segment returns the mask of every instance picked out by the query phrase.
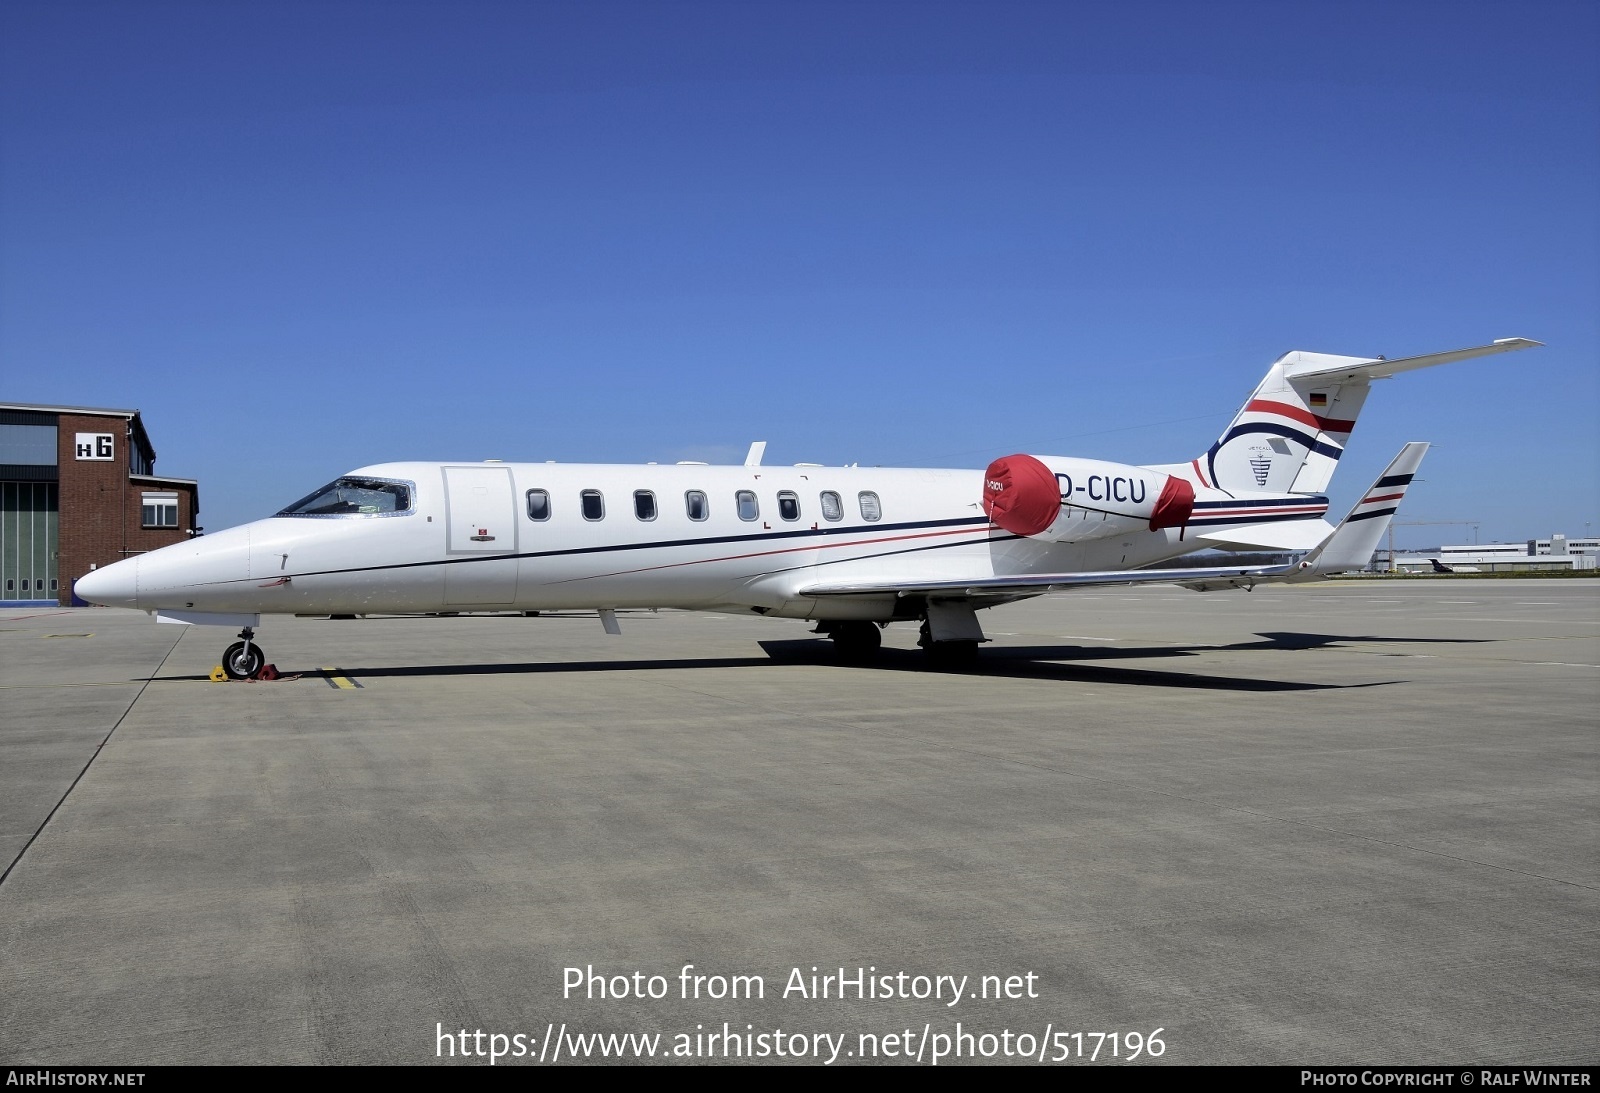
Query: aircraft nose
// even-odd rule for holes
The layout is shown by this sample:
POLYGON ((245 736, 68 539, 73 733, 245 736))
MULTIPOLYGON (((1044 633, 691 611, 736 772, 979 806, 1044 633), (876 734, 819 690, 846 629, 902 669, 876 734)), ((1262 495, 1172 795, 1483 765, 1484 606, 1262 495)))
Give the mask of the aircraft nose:
POLYGON ((74 591, 77 596, 89 602, 104 606, 133 608, 137 606, 137 559, 126 559, 88 573, 75 582, 74 591))

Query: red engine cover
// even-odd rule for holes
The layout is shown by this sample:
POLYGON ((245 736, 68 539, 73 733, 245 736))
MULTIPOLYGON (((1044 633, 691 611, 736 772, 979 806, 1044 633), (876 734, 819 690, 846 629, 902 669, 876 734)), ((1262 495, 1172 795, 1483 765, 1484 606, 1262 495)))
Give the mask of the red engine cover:
POLYGON ((1150 518, 1149 528, 1153 531, 1168 527, 1184 527, 1192 515, 1195 497, 1193 485, 1185 480, 1169 476, 1150 518))
POLYGON ((1053 523, 1060 511, 1059 487, 1053 472, 1037 459, 1024 453, 998 458, 990 464, 985 473, 982 502, 984 511, 994 524, 1011 533, 1022 536, 1033 536, 1043 531, 1053 523))

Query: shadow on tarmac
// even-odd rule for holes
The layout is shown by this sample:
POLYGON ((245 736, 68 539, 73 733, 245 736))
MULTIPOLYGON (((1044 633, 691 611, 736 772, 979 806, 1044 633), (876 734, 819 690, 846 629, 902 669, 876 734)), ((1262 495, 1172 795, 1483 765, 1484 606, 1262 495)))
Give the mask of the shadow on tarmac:
MULTIPOLYGON (((760 642, 775 663, 818 663, 867 669, 1111 684, 1263 692, 1346 689, 1389 685, 1390 681, 1355 684, 1328 684, 1192 673, 1154 669, 1110 667, 1083 661, 1128 660, 1192 656, 1226 647, 1177 647, 1169 646, 1130 648, 1063 646, 992 647, 981 650, 970 664, 935 665, 919 650, 884 649, 868 664, 841 665, 827 640, 820 639, 760 642)), ((1252 642, 1246 648, 1264 648, 1252 642)))
MULTIPOLYGON (((357 679, 490 675, 532 675, 622 671, 695 670, 812 664, 867 670, 1026 678, 1070 682, 1257 692, 1351 689, 1390 685, 1399 681, 1341 684, 1288 681, 1142 668, 1111 667, 1097 662, 1186 657, 1221 651, 1305 651, 1339 647, 1342 643, 1423 644, 1454 644, 1487 639, 1406 638, 1273 632, 1258 634, 1259 640, 1220 646, 998 646, 982 650, 967 664, 934 664, 919 650, 883 648, 868 663, 842 662, 828 638, 759 641, 765 656, 602 661, 343 667, 336 673, 313 669, 299 674, 320 679, 335 674, 357 679)), ((168 681, 202 681, 206 676, 166 676, 168 681)))

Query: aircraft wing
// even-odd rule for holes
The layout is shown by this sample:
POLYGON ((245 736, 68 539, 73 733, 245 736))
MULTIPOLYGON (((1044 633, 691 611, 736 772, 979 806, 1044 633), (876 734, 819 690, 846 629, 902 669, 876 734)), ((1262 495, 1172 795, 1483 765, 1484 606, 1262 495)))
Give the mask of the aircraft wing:
POLYGON ((835 596, 896 594, 901 596, 931 594, 968 598, 993 597, 1015 598, 1091 586, 1194 582, 1212 580, 1235 582, 1251 582, 1290 575, 1298 568, 1292 565, 1129 570, 1024 575, 955 580, 858 582, 810 585, 801 589, 800 594, 810 596, 835 596))
POLYGON ((1196 591, 1209 591, 1227 588, 1248 588, 1263 581, 1296 583, 1316 580, 1325 575, 1363 569, 1370 561, 1430 445, 1420 442, 1407 444, 1329 536, 1298 563, 1280 568, 1283 572, 1251 577, 1208 575, 1181 584, 1196 591))

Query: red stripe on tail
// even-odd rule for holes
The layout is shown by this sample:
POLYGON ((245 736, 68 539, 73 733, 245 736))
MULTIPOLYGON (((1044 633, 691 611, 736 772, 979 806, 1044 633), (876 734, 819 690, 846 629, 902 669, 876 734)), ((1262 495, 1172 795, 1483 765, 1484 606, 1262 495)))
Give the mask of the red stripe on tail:
POLYGON ((1325 418, 1314 414, 1309 411, 1289 404, 1269 400, 1255 399, 1246 406, 1246 412, 1258 412, 1276 414, 1319 429, 1326 432, 1349 434, 1353 429, 1355 420, 1325 418))

